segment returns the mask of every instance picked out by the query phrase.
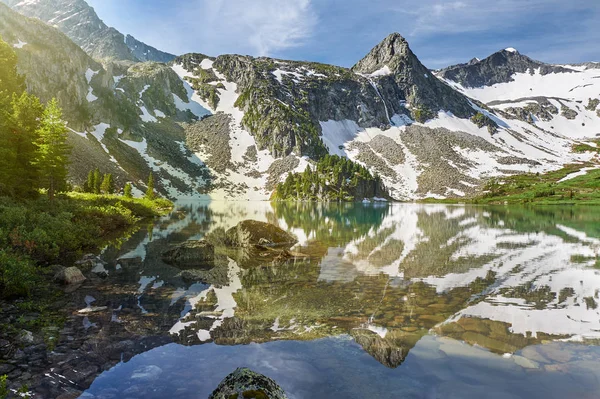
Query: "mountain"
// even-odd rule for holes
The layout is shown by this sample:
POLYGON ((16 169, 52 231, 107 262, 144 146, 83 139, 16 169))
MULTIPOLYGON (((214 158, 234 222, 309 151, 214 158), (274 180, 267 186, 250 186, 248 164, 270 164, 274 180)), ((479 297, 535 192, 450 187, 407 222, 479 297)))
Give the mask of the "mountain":
POLYGON ((543 130, 575 139, 595 138, 600 136, 600 71, 600 63, 591 63, 572 65, 555 65, 533 60, 513 49, 506 49, 493 54, 487 58, 449 67, 437 72, 438 76, 460 92, 485 104, 493 111, 507 119, 517 119, 543 130))
POLYGON ((383 96, 394 98, 389 104, 390 111, 396 114, 404 112, 403 107, 405 103, 413 107, 423 107, 435 113, 442 110, 449 111, 457 116, 467 118, 472 116, 474 112, 469 100, 438 80, 432 77, 430 72, 419 60, 411 50, 407 41, 398 32, 390 35, 379 44, 365 57, 352 67, 352 71, 375 81, 383 96))
POLYGON ((62 31, 94 59, 109 59, 125 61, 148 61, 167 62, 172 60, 175 56, 160 51, 137 40, 131 36, 126 37, 114 28, 109 27, 99 18, 94 9, 83 0, 1 0, 16 11, 27 16, 37 18, 62 31))
MULTIPOLYGON (((72 130, 73 160, 70 178, 74 184, 82 184, 88 171, 96 166, 115 175, 119 185, 131 180, 140 194, 150 170, 154 173, 158 190, 171 198, 251 199, 266 200, 289 173, 303 172, 327 154, 343 156, 366 167, 373 176, 379 176, 393 199, 462 197, 479 191, 484 182, 493 177, 526 172, 543 172, 559 168, 568 163, 590 161, 592 153, 573 153, 573 146, 594 135, 574 125, 557 125, 555 131, 515 117, 507 110, 496 107, 485 98, 442 76, 438 76, 424 67, 403 37, 396 33, 387 37, 352 68, 315 63, 236 55, 210 56, 198 53, 179 56, 169 63, 125 61, 114 58, 97 61, 57 29, 0 5, 0 35, 16 49, 20 72, 26 74, 28 89, 45 100, 57 95, 72 130)), ((38 0, 12 4, 16 9, 53 4, 58 7, 63 1, 38 0)), ((592 76, 590 66, 578 66, 582 73, 549 73, 543 76, 569 75, 573 80, 592 76)), ((155 57, 162 57, 139 44, 137 50, 155 57)), ((86 4, 79 0, 72 4, 86 4)))
POLYGON ((444 79, 459 83, 463 86, 471 88, 483 86, 491 86, 501 83, 508 83, 514 81, 513 75, 518 74, 530 73, 533 74, 536 70, 542 76, 554 73, 564 73, 570 71, 566 68, 561 66, 546 64, 532 59, 519 53, 515 48, 508 48, 495 53, 483 60, 479 60, 475 59, 466 64, 460 64, 443 69, 437 74, 444 79))
POLYGON ((70 178, 74 184, 82 184, 89 170, 98 167, 105 173, 114 173, 119 187, 129 180, 141 191, 150 171, 155 172, 159 192, 172 197, 178 197, 197 194, 197 185, 205 187, 210 173, 197 158, 183 147, 185 132, 178 123, 193 122, 208 112, 192 100, 184 84, 168 65, 157 63, 115 63, 106 61, 102 64, 92 58, 63 33, 37 19, 25 17, 0 3, 0 37, 13 46, 18 58, 18 71, 25 75, 28 90, 46 102, 53 97, 58 98, 71 131, 69 140, 73 148, 70 178))
POLYGON ((133 54, 138 60, 143 62, 150 61, 165 63, 171 62, 175 59, 174 55, 159 50, 140 41, 136 39, 130 35, 125 36, 125 42, 133 54))

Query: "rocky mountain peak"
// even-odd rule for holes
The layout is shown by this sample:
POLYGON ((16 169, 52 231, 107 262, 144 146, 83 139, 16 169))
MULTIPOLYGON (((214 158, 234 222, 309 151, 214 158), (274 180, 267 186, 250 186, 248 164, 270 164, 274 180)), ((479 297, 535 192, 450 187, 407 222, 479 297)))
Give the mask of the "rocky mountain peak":
POLYGON ((472 60, 468 63, 455 65, 449 67, 441 70, 439 74, 442 78, 459 83, 465 87, 475 87, 490 86, 501 83, 507 83, 513 81, 513 75, 519 73, 529 73, 534 74, 537 70, 542 76, 551 73, 571 72, 565 67, 548 64, 532 59, 513 48, 507 48, 497 52, 482 60, 472 60))
POLYGON ((392 69, 392 65, 398 65, 400 60, 405 60, 409 58, 415 57, 411 50, 408 43, 405 38, 398 33, 392 33, 376 46, 361 60, 351 69, 356 73, 371 74, 387 66, 392 69))

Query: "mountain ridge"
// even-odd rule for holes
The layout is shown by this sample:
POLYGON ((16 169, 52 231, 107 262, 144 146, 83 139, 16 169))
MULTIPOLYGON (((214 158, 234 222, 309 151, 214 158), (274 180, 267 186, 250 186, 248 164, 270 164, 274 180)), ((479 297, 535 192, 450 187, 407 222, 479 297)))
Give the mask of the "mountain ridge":
POLYGON ((167 62, 175 58, 175 56, 158 50, 137 40, 130 35, 126 36, 114 28, 107 26, 96 13, 94 9, 83 0, 0 0, 9 6, 25 16, 37 18, 44 22, 59 29, 69 37, 93 58, 98 59, 109 59, 134 62, 147 61, 167 62))

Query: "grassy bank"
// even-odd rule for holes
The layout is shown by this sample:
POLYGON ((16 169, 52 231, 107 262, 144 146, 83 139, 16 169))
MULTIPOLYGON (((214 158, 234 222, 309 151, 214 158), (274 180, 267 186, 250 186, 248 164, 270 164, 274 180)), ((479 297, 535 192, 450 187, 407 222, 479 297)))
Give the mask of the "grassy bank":
POLYGON ((70 193, 49 202, 45 197, 36 200, 18 201, 7 198, 0 198, 0 282, 0 297, 26 296, 31 294, 32 290, 41 280, 47 266, 59 264, 67 267, 86 253, 95 251, 133 230, 140 220, 154 217, 169 211, 173 207, 170 202, 162 199, 152 200, 127 198, 119 196, 70 193))
POLYGON ((588 165, 569 165, 559 170, 543 174, 526 174, 514 176, 488 182, 485 188, 485 194, 470 201, 473 203, 480 204, 498 204, 502 203, 517 204, 531 203, 549 205, 573 205, 577 204, 600 205, 600 169, 591 169, 599 166, 590 164, 588 165), (567 180, 561 181, 569 176, 573 177, 567 180))
POLYGON ((487 182, 483 189, 484 194, 473 198, 439 200, 434 198, 421 201, 427 203, 442 203, 453 204, 460 203, 489 205, 494 204, 525 204, 548 205, 600 205, 600 168, 600 164, 588 164, 568 165, 561 169, 543 174, 524 174, 494 179, 487 182), (572 177, 567 180, 561 181, 570 175, 572 177))

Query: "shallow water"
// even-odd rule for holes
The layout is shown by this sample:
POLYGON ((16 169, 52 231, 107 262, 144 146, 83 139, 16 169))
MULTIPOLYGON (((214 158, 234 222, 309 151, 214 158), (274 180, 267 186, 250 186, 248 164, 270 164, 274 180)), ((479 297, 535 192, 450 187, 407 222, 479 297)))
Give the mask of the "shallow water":
MULTIPOLYGON (((402 204, 316 204, 222 203, 183 203, 177 211, 138 233, 122 246, 107 248, 102 255, 109 276, 92 280, 73 295, 74 306, 81 309, 91 306, 108 308, 72 317, 68 320, 86 333, 86 349, 74 348, 82 357, 97 352, 94 362, 102 359, 101 371, 92 374, 83 397, 112 398, 206 398, 224 377, 238 367, 246 366, 274 378, 292 398, 534 398, 600 398, 600 236, 600 208, 570 208, 474 207, 402 204), (293 250, 309 255, 310 259, 279 262, 228 252, 214 269, 185 272, 161 262, 160 254, 174 244, 201 237, 219 228, 228 228, 245 219, 268 221, 294 233, 301 243, 293 250)), ((53 370, 57 379, 65 378, 63 371, 53 370)))

